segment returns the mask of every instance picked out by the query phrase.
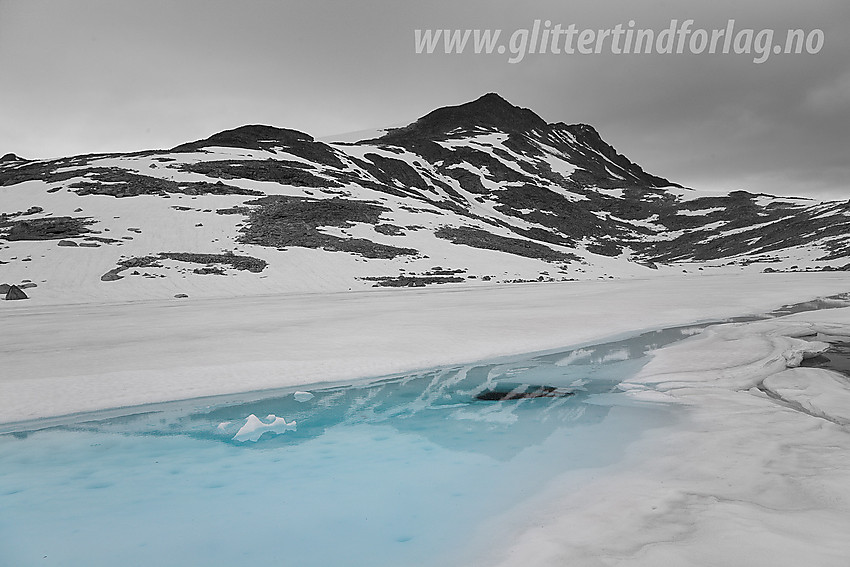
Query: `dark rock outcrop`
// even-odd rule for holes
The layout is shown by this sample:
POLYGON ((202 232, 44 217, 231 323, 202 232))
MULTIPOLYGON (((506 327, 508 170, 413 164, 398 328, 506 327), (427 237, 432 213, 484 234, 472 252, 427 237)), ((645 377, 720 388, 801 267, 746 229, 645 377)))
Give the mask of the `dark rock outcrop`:
POLYGON ((571 390, 549 386, 537 385, 500 385, 496 388, 484 391, 476 394, 475 399, 481 401, 505 401, 545 397, 549 398, 562 397, 568 397, 574 395, 571 390))
POLYGON ((5 238, 10 241, 25 240, 58 240, 82 235, 89 232, 87 225, 92 224, 93 220, 86 218, 61 216, 12 221, 8 223, 8 232, 5 238))
POLYGON ((369 258, 393 258, 400 255, 415 255, 419 251, 409 248, 401 248, 378 243, 362 238, 345 238, 320 232, 319 227, 350 227, 356 222, 378 224, 381 214, 390 210, 374 203, 357 200, 337 198, 319 200, 284 196, 269 196, 245 203, 256 207, 250 210, 248 225, 242 229, 242 242, 280 248, 293 246, 354 253, 369 258))
POLYGON ((16 285, 11 285, 5 296, 5 300, 16 300, 29 299, 25 292, 16 285))
MULTIPOLYGON (((293 162, 287 162, 279 160, 267 159, 269 160, 215 160, 182 165, 179 169, 183 171, 198 173, 214 178, 227 179, 247 179, 251 180, 277 183, 301 187, 337 187, 342 186, 335 181, 319 177, 308 171, 304 165, 293 162)), ((255 190, 250 194, 260 195, 255 190)))
POLYGON ((469 227, 442 227, 435 232, 436 236, 450 241, 456 244, 462 244, 477 248, 501 251, 520 256, 539 259, 552 262, 568 262, 578 259, 575 255, 554 250, 543 244, 527 240, 506 237, 494 234, 486 230, 469 227))

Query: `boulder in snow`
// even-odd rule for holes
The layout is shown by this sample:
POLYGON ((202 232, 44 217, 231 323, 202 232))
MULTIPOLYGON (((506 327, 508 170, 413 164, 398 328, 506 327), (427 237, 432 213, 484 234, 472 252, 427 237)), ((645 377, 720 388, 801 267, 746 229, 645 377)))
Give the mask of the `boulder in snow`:
POLYGON ((11 285, 5 296, 5 300, 12 300, 29 299, 25 292, 15 285, 11 285))

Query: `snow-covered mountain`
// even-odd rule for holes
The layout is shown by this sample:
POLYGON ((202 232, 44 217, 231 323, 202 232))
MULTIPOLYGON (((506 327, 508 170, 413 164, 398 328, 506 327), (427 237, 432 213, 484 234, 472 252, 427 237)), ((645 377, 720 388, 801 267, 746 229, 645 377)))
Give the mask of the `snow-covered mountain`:
POLYGON ((692 272, 843 269, 850 265, 850 203, 734 192, 719 195, 686 188, 644 171, 603 140, 592 125, 547 123, 533 112, 512 105, 494 93, 468 103, 436 110, 405 127, 389 130, 377 139, 323 143, 302 132, 266 126, 244 126, 166 150, 87 155, 51 160, 26 160, 9 153, 0 162, 0 283, 20 286, 31 298, 49 302, 110 301, 150 298, 348 290, 378 286, 465 285, 659 275, 692 272))

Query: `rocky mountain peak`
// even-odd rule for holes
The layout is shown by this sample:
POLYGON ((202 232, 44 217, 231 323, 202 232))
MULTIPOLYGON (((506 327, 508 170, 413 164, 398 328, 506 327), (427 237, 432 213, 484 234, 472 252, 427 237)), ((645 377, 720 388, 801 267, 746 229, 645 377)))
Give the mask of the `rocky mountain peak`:
POLYGON ((233 147, 249 149, 265 149, 269 147, 277 147, 313 141, 313 137, 305 133, 296 130, 281 128, 265 125, 246 125, 240 127, 219 132, 205 139, 182 144, 172 149, 172 151, 193 151, 207 147, 233 147))
POLYGON ((473 101, 455 106, 441 107, 427 114, 408 126, 390 131, 380 139, 380 142, 401 144, 408 141, 427 139, 433 140, 447 137, 450 133, 480 129, 493 129, 508 133, 529 132, 535 129, 546 129, 547 123, 531 110, 513 105, 495 93, 488 93, 473 101))

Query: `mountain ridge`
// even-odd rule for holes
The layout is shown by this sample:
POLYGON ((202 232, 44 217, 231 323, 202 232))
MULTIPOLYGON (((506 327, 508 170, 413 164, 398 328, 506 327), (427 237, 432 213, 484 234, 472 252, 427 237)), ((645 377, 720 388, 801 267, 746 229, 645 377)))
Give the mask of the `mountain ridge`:
POLYGON ((650 173, 615 150, 590 124, 548 123, 531 110, 515 106, 493 92, 470 102, 436 109, 407 125, 375 138, 351 142, 323 142, 297 130, 257 124, 237 127, 165 150, 76 156, 51 160, 0 159, 0 280, 38 288, 30 296, 62 296, 61 290, 92 286, 91 297, 143 295, 213 295, 227 292, 238 281, 243 293, 360 289, 365 287, 557 281, 604 277, 639 277, 686 272, 844 269, 850 262, 849 203, 776 197, 739 191, 717 195, 686 188, 650 173), (87 264, 65 263, 73 255, 87 264))

